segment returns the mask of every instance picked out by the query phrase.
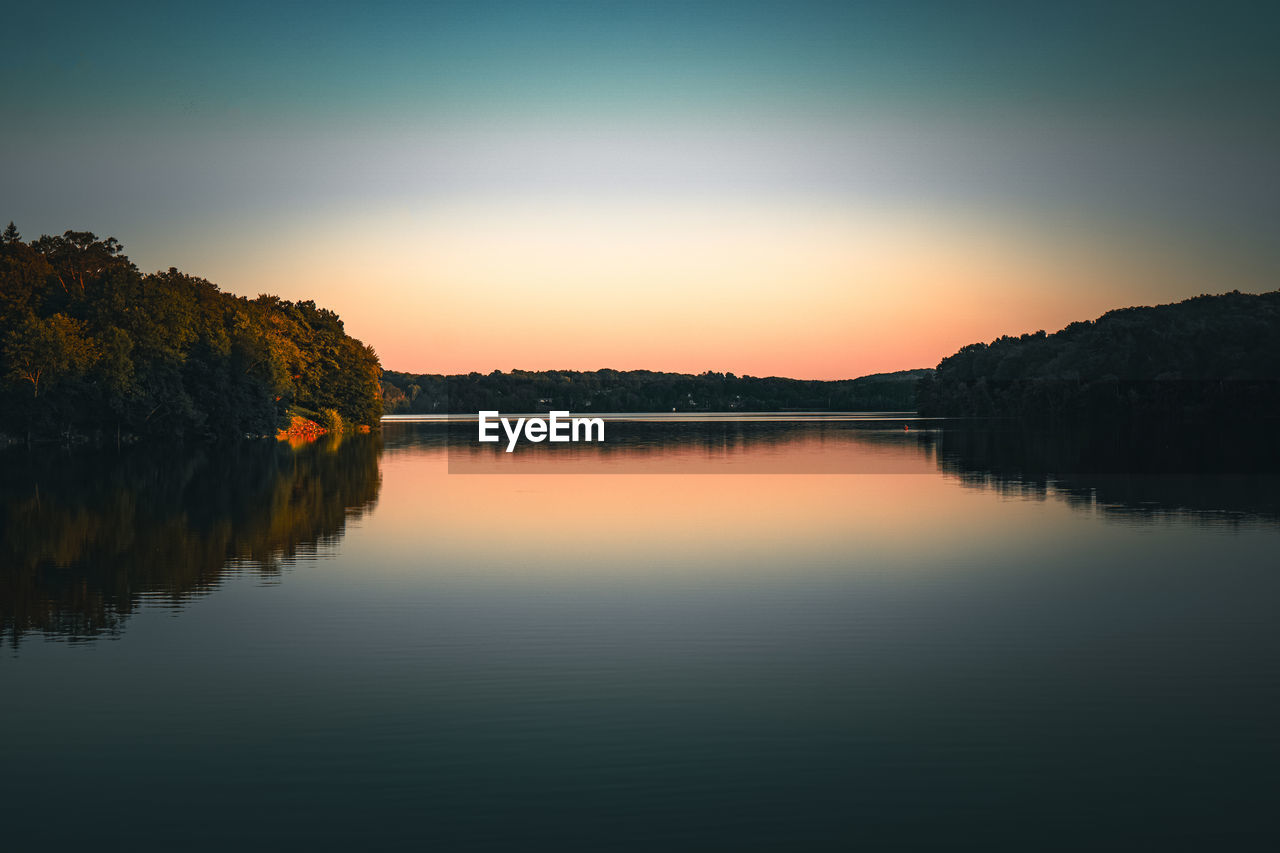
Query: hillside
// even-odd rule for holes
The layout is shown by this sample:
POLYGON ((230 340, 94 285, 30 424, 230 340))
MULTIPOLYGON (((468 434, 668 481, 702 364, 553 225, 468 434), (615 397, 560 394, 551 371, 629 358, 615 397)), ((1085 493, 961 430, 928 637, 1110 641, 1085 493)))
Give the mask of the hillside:
POLYGON ((688 374, 603 369, 594 371, 499 371, 461 375, 413 374, 386 371, 383 376, 384 407, 388 413, 474 413, 481 410, 531 412, 557 410, 606 412, 737 411, 777 411, 785 409, 891 411, 915 410, 915 384, 928 370, 912 370, 837 381, 800 380, 775 377, 764 378, 712 372, 688 374))
POLYGON ((0 434, 31 440, 72 437, 223 439, 274 434, 291 408, 335 412, 347 423, 375 425, 381 414, 380 369, 375 351, 346 334, 339 316, 308 301, 292 302, 265 295, 250 300, 220 291, 216 284, 175 270, 144 274, 127 258, 117 240, 77 231, 24 243, 12 223, 0 239, 0 434))
POLYGON ((1258 295, 1234 292, 1218 295, 1204 295, 1173 304, 1113 310, 1092 321, 1076 322, 1049 336, 1043 331, 968 345, 942 361, 934 373, 919 382, 919 409, 924 415, 1024 417, 1041 420, 1104 418, 1174 421, 1233 412, 1265 417, 1280 416, 1280 290, 1258 295))

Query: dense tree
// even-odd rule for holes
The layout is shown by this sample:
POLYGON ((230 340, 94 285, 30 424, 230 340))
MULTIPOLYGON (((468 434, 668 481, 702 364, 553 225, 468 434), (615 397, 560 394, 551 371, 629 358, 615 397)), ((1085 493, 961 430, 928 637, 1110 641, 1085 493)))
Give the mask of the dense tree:
POLYGON ((927 415, 1021 417, 1054 422, 1112 418, 1170 422, 1209 418, 1231 411, 1270 417, 1280 416, 1280 290, 1259 295, 1234 292, 1214 296, 1204 295, 1174 304, 1113 310, 1094 321, 1076 322, 1049 336, 1043 331, 968 345, 943 361, 919 383, 920 412, 927 415))
POLYGON ((42 388, 47 392, 57 390, 60 385, 82 375, 93 362, 97 354, 94 344, 85 336, 81 322, 59 313, 44 319, 28 313, 19 326, 6 335, 3 352, 9 378, 30 385, 32 399, 38 398, 42 388))
POLYGON ((375 351, 347 335, 338 316, 309 302, 294 303, 267 295, 250 300, 222 292, 212 283, 173 269, 144 276, 124 254, 118 241, 74 230, 24 243, 12 223, 0 239, 0 431, 11 435, 88 434, 187 437, 218 439, 272 433, 286 421, 291 408, 307 413, 329 408, 350 424, 376 424, 381 412, 380 368, 375 351))
POLYGON ((602 412, 743 411, 816 410, 910 411, 915 409, 915 381, 927 371, 904 371, 841 381, 800 380, 774 377, 762 378, 714 372, 695 374, 605 370, 589 371, 518 371, 446 376, 435 374, 416 375, 387 371, 382 378, 383 406, 388 413, 472 413, 487 409, 509 412, 532 412, 556 409, 602 412))

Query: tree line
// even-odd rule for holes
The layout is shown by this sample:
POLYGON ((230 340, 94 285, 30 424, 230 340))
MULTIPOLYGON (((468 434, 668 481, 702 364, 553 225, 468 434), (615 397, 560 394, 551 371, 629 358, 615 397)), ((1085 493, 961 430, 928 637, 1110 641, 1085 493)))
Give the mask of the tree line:
POLYGON ((76 436, 111 438, 169 437, 213 440, 274 434, 293 413, 312 414, 329 411, 351 424, 376 424, 382 412, 379 362, 375 350, 346 334, 339 316, 308 301, 292 302, 264 294, 252 300, 226 293, 209 281, 174 270, 144 274, 126 257, 118 240, 72 231, 24 242, 12 222, 0 237, 0 435, 29 440, 76 436))
POLYGON ((706 372, 698 375, 637 370, 623 371, 604 369, 592 371, 499 371, 453 375, 384 372, 382 380, 384 410, 390 414, 453 414, 492 410, 515 413, 566 410, 574 412, 662 412, 820 410, 841 411, 914 411, 916 380, 929 371, 914 370, 836 381, 802 380, 773 377, 736 376, 732 373, 706 372))
POLYGON ((917 384, 921 415, 1014 417, 1056 423, 1103 419, 1172 423, 1201 421, 1230 413, 1262 418, 1280 418, 1280 291, 1252 295, 1234 291, 1219 295, 1203 295, 1172 304, 1113 310, 1092 321, 1076 322, 1049 336, 1043 331, 968 345, 944 360, 917 384))

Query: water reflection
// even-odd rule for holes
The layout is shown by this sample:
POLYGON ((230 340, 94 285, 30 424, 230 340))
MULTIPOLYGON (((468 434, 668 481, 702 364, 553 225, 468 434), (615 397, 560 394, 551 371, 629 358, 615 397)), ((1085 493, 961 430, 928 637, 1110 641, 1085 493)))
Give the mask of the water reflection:
POLYGON ((342 537, 347 521, 372 509, 380 488, 377 436, 357 436, 294 447, 272 441, 213 448, 181 449, 134 448, 122 454, 89 452, 69 454, 10 452, 4 456, 0 494, 0 635, 15 645, 30 631, 78 640, 116 633, 144 599, 178 602, 216 587, 228 572, 249 571, 271 578, 285 565, 321 552, 342 537))
MULTIPOLYGON (((230 573, 248 571, 269 579, 286 564, 322 553, 343 536, 348 520, 370 510, 379 496, 382 467, 405 464, 414 468, 384 514, 409 543, 406 553, 421 553, 427 531, 432 555, 447 560, 481 547, 517 559, 572 522, 578 541, 623 543, 658 562, 673 543, 705 557, 773 549, 794 556, 837 549, 835 533, 861 525, 859 547, 891 549, 926 523, 935 536, 952 524, 979 529, 984 507, 959 500, 949 482, 1019 500, 1061 499, 1074 509, 1143 522, 1172 516, 1202 524, 1280 521, 1280 468, 1275 447, 1262 432, 1231 436, 1029 432, 985 424, 899 420, 763 422, 610 422, 606 444, 522 445, 513 454, 475 442, 473 424, 390 423, 381 435, 291 447, 272 442, 193 450, 135 449, 125 453, 7 454, 0 483, 0 634, 14 644, 31 631, 75 640, 117 634, 143 601, 176 604, 214 588, 230 573), (448 475, 465 474, 914 474, 921 478, 861 478, 845 486, 833 478, 802 476, 752 478, 726 483, 675 478, 541 481, 534 493, 506 481, 448 475)), ((1044 526, 1025 535, 1051 536, 1044 526)))
POLYGON ((503 444, 477 444, 474 424, 400 424, 389 430, 388 447, 393 453, 411 447, 448 448, 449 472, 460 474, 727 474, 943 474, 969 486, 1030 499, 1060 498, 1075 508, 1137 519, 1175 514, 1198 521, 1280 518, 1280 449, 1267 428, 1206 430, 1122 431, 1103 423, 1091 430, 1031 430, 1007 423, 880 418, 829 421, 767 422, 725 419, 691 423, 686 417, 668 422, 609 422, 606 444, 521 444, 510 454, 503 444))
POLYGON ((314 850, 384 846, 507 849, 1040 849, 1049 826, 1059 849, 1240 849, 1274 836, 1280 681, 1276 515, 1254 525, 1205 515, 1121 525, 1052 497, 1069 480, 1111 501, 1266 514, 1264 448, 1204 449, 1233 458, 1131 457, 1109 451, 1116 438, 965 432, 963 424, 842 426, 719 425, 611 434, 609 450, 574 448, 578 476, 523 476, 558 469, 549 452, 480 457, 513 467, 487 477, 452 474, 450 436, 440 426, 388 425, 382 438, 326 447, 247 446, 226 451, 44 459, 8 456, 0 473, 0 606, 10 633, 89 637, 128 625, 121 643, 33 643, 0 657, 0 740, 0 766, 20 768, 0 797, 21 820, 6 828, 10 848, 228 849, 248 838, 278 838, 314 850), (815 462, 888 472, 850 477, 798 472, 815 462), (665 464, 741 476, 634 476, 665 464), (1133 495, 1106 485, 1115 477, 1151 483, 1133 495), (265 586, 284 563, 327 555, 265 586), (1185 495, 1170 486, 1182 477, 1200 484, 1185 495), (184 612, 170 619, 149 598, 184 612))
POLYGON ((955 425, 937 434, 919 437, 922 444, 935 445, 939 468, 965 484, 1011 496, 1036 499, 1057 498, 1076 508, 1134 520, 1153 520, 1171 515, 1208 524, 1255 518, 1273 521, 1280 518, 1280 453, 1271 430, 1231 428, 1129 432, 1101 425, 1095 430, 1032 430, 1006 425, 955 425))
POLYGON ((933 473, 932 447, 917 443, 908 428, 927 429, 937 425, 911 418, 897 419, 880 417, 852 420, 839 417, 821 421, 810 416, 798 421, 719 418, 696 422, 683 416, 669 420, 620 421, 608 422, 605 443, 530 443, 522 440, 511 453, 504 442, 480 444, 476 440, 476 425, 469 423, 399 425, 388 433, 407 432, 410 437, 389 439, 397 450, 403 441, 447 447, 451 474, 499 474, 522 473, 553 474, 812 474, 933 473))

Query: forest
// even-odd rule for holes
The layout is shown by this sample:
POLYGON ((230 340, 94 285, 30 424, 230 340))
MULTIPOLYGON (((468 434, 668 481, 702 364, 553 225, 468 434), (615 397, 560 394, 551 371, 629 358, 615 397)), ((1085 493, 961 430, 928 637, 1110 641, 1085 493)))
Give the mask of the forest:
POLYGON ((1233 413, 1247 414, 1251 418, 1280 418, 1280 291, 1252 295, 1234 291, 1219 295, 1203 295, 1172 304, 1113 310, 1092 321, 1076 322, 1051 335, 1043 331, 968 345, 944 360, 918 383, 919 412, 927 416, 1014 417, 1049 423, 1080 423, 1092 419, 1173 424, 1199 422, 1233 413))
POLYGON ((119 241, 74 230, 25 242, 12 222, 0 237, 0 435, 12 440, 39 441, 87 438, 117 442, 145 438, 216 440, 275 434, 295 414, 333 423, 376 426, 382 413, 379 359, 372 348, 346 334, 339 316, 308 301, 292 302, 264 294, 252 300, 221 291, 214 283, 174 270, 144 274, 127 258, 119 241))
POLYGON ((928 370, 912 370, 837 381, 802 380, 772 377, 735 376, 731 373, 676 374, 639 370, 625 371, 604 369, 593 371, 498 371, 458 375, 418 374, 384 371, 382 382, 384 410, 389 414, 455 414, 491 410, 513 413, 547 412, 554 409, 575 412, 667 412, 820 410, 837 411, 906 411, 915 409, 916 383, 928 370))
POLYGON ((1119 309, 1048 335, 1043 331, 967 345, 932 369, 909 370, 836 381, 644 371, 499 371, 451 375, 382 371, 375 350, 346 334, 339 316, 308 301, 291 302, 274 296, 238 297, 176 269, 143 275, 116 240, 74 231, 24 242, 12 222, 0 237, 0 442, 88 439, 119 441, 158 437, 216 440, 273 434, 297 415, 329 425, 376 425, 384 411, 390 414, 532 412, 911 411, 942 417, 1013 417, 1059 424, 1104 418, 1175 423, 1237 411, 1264 418, 1280 418, 1280 293, 1204 295, 1173 304, 1119 309))

